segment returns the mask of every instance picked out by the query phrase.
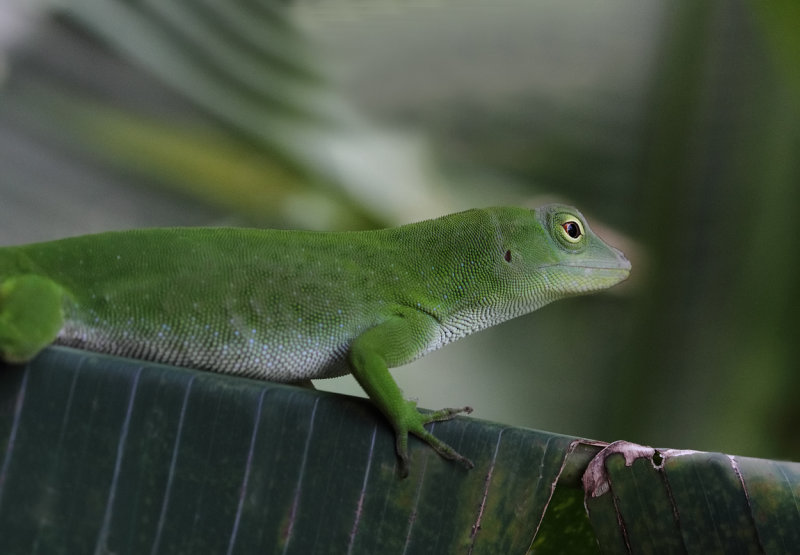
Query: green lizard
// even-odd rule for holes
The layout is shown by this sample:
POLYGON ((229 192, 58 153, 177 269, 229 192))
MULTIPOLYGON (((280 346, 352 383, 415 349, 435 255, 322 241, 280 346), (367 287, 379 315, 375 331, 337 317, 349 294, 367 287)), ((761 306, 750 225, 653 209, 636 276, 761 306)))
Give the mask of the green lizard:
POLYGON ((401 475, 407 473, 408 433, 420 437, 444 457, 471 467, 473 463, 423 428, 425 424, 472 411, 469 407, 422 414, 414 402, 406 400, 388 371, 471 333, 532 311, 559 298, 605 289, 627 278, 631 266, 623 254, 594 235, 578 210, 560 204, 535 209, 495 208, 472 210, 395 228, 360 232, 323 232, 222 228, 167 228, 111 232, 27 245, 0 248, 0 357, 9 362, 24 362, 52 343, 117 355, 279 382, 298 383, 351 373, 394 428, 401 475))

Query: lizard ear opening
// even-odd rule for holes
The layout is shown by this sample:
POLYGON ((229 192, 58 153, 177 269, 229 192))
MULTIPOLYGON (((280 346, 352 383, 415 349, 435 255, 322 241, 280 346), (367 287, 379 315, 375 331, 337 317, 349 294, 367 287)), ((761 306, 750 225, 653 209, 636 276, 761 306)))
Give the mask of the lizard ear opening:
POLYGON ((505 261, 510 263, 512 259, 511 251, 509 250, 508 249, 505 253, 504 257, 505 261))

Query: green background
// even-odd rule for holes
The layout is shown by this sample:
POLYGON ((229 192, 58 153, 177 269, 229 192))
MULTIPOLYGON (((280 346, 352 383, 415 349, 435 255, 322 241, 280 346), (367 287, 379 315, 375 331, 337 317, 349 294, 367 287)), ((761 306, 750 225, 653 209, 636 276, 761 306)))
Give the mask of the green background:
MULTIPOLYGON (((430 407, 472 404, 477 417, 583 437, 774 458, 800 459, 797 305, 800 273, 794 214, 798 205, 800 128, 799 9, 793 1, 560 2, 440 0, 436 2, 356 1, 217 3, 207 0, 137 3, 80 0, 58 8, 4 8, 0 23, 0 244, 12 244, 104 230, 157 225, 250 225, 328 229, 357 229, 408 222, 474 206, 498 204, 536 205, 554 198, 578 205, 604 237, 630 255, 635 270, 628 283, 606 294, 561 302, 448 347, 394 373, 407 395, 430 407)), ((318 386, 355 392, 352 381, 338 380, 318 386)))

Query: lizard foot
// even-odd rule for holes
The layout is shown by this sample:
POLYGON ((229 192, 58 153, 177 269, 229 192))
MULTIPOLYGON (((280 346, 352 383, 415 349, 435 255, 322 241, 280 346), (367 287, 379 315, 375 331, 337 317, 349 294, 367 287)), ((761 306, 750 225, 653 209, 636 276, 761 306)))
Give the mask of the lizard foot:
POLYGON ((441 456, 446 459, 455 461, 470 469, 474 467, 473 462, 460 454, 448 444, 437 438, 425 429, 424 425, 433 422, 438 422, 451 419, 460 413, 468 414, 472 412, 472 407, 454 408, 447 408, 425 414, 419 412, 414 401, 406 401, 406 408, 404 422, 396 424, 397 443, 396 447, 400 463, 399 473, 404 479, 408 474, 408 453, 407 438, 409 433, 423 440, 441 456))

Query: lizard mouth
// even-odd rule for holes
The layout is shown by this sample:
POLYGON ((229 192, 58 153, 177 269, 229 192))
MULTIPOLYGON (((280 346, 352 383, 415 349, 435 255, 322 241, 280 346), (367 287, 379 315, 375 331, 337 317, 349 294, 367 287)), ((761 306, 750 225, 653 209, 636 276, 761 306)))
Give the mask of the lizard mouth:
POLYGON ((621 251, 612 247, 612 252, 616 255, 616 259, 583 260, 576 262, 565 261, 554 264, 543 266, 541 268, 558 268, 567 269, 571 274, 570 268, 580 272, 591 273, 595 272, 599 275, 610 275, 621 276, 623 280, 630 274, 631 264, 621 251))
POLYGON ((626 266, 613 266, 606 264, 595 265, 585 263, 576 265, 568 264, 558 265, 562 273, 561 278, 564 282, 563 289, 579 292, 589 292, 608 288, 627 279, 630 273, 630 263, 626 266))
POLYGON ((612 260, 605 259, 601 260, 583 260, 577 263, 573 263, 566 261, 556 265, 564 268, 574 268, 589 272, 597 272, 600 274, 608 273, 614 275, 625 276, 621 279, 627 278, 630 273, 631 267, 631 263, 622 252, 615 248, 610 247, 616 258, 612 260))
POLYGON ((631 264, 621 251, 612 248, 616 258, 597 260, 584 260, 573 262, 566 261, 550 266, 549 272, 558 273, 558 279, 552 279, 551 284, 559 283, 557 288, 565 292, 579 293, 590 292, 608 288, 621 282, 628 278, 631 270, 631 264))

